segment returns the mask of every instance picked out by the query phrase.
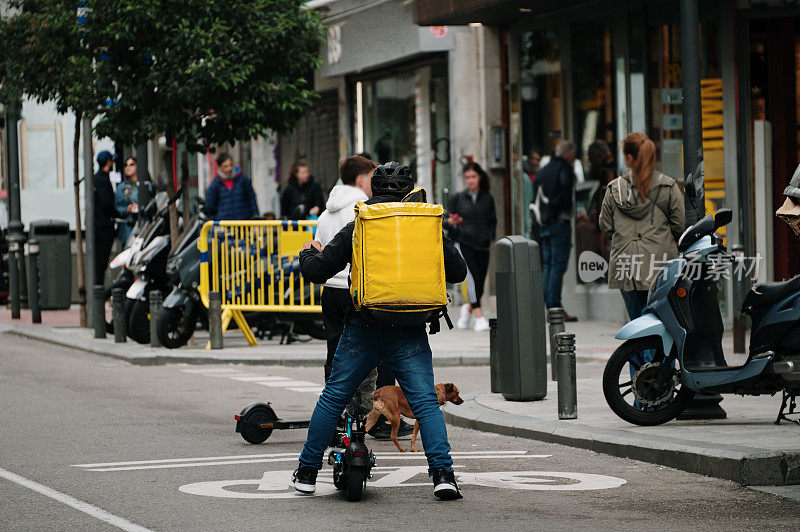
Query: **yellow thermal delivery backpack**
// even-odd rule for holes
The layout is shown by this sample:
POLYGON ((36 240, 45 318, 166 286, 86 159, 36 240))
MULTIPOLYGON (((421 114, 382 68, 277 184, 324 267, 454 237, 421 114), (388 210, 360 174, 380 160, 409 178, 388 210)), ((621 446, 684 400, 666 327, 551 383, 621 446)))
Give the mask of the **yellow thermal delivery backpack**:
POLYGON ((431 322, 431 332, 438 330, 438 317, 445 316, 448 300, 445 277, 442 227, 443 207, 439 205, 404 201, 368 205, 360 201, 355 207, 355 226, 353 236, 353 251, 351 267, 351 295, 356 309, 384 321, 408 325, 431 322))

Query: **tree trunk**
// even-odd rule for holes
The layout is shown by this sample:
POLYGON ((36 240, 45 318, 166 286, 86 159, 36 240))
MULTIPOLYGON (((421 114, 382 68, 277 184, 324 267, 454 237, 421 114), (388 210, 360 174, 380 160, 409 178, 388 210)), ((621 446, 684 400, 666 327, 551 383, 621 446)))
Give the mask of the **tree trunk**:
MULTIPOLYGON (((79 305, 79 322, 81 327, 87 327, 86 294, 86 286, 82 229, 80 206, 80 194, 79 171, 78 163, 79 159, 79 148, 80 142, 82 113, 77 110, 76 115, 73 149, 73 183, 76 227, 75 234, 77 266, 78 299, 79 305)), ((95 312, 99 312, 104 309, 95 309, 95 312)))
MULTIPOLYGON (((170 226, 170 244, 171 252, 175 250, 178 244, 179 239, 178 214, 175 202, 171 202, 168 207, 169 220, 170 226)), ((176 173, 174 170, 174 165, 170 164, 168 172, 169 178, 170 197, 175 194, 177 178, 176 173)), ((172 152, 172 157, 175 157, 174 150, 174 136, 168 135, 168 141, 173 148, 172 152)))

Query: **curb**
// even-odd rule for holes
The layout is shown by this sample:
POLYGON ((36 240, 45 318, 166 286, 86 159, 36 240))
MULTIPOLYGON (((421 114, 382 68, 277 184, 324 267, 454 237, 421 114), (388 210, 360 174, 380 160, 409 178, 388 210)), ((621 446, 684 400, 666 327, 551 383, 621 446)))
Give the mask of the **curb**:
POLYGON ((445 420, 452 425, 487 432, 570 446, 618 457, 639 460, 689 472, 733 481, 743 485, 791 485, 800 484, 800 452, 787 452, 764 450, 750 447, 707 443, 668 437, 636 434, 621 430, 601 429, 566 421, 549 421, 531 417, 516 416, 477 404, 476 397, 488 392, 466 394, 463 404, 458 406, 447 404, 444 409, 445 420))
MULTIPOLYGON (((264 354, 257 358, 235 355, 226 355, 223 350, 215 352, 209 350, 207 355, 181 355, 181 350, 169 350, 158 348, 158 352, 176 353, 166 356, 157 354, 137 353, 138 349, 156 349, 134 344, 120 344, 124 346, 134 345, 135 349, 113 348, 116 344, 104 345, 91 339, 72 338, 48 335, 45 330, 33 332, 28 329, 10 328, 1 332, 23 338, 35 340, 59 346, 80 350, 97 355, 125 361, 132 364, 145 366, 175 364, 190 364, 195 365, 218 364, 270 365, 297 367, 318 367, 324 364, 326 359, 325 355, 313 354, 292 354, 291 356, 264 354)), ((433 355, 433 367, 474 366, 488 366, 490 356, 481 354, 450 354, 433 355)))

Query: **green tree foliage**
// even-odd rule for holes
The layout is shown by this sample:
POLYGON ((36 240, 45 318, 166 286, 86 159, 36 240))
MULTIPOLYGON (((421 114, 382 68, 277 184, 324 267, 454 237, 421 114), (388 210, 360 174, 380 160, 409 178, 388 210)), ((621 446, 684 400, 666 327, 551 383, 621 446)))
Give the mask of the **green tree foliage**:
POLYGON ((316 14, 302 9, 300 0, 88 0, 87 40, 95 54, 95 74, 99 90, 109 103, 96 128, 98 134, 134 144, 159 132, 191 144, 201 138, 205 143, 232 142, 262 134, 269 130, 281 132, 291 129, 315 97, 308 78, 317 65, 323 29, 316 14))

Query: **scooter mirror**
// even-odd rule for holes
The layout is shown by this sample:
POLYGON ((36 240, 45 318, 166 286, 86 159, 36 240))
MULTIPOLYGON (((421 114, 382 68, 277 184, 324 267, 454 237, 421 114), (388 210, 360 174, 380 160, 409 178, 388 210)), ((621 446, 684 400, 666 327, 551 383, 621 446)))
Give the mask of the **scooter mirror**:
POLYGON ((732 221, 733 217, 732 209, 720 209, 715 213, 714 218, 714 222, 715 230, 728 224, 732 221))

